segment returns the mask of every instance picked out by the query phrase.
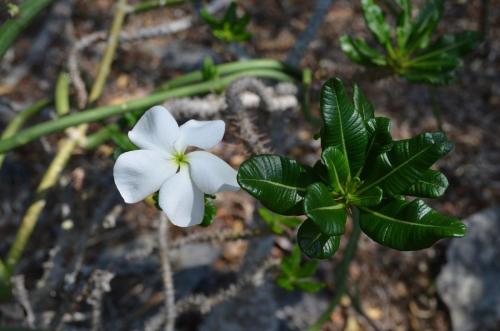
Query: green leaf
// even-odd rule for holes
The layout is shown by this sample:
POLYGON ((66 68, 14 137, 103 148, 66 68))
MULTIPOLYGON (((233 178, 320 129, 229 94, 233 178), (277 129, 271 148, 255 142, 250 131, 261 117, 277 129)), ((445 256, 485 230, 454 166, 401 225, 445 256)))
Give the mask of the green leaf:
POLYGON ((295 161, 287 158, 275 155, 260 155, 252 157, 244 162, 241 166, 238 172, 237 179, 240 186, 246 191, 260 201, 265 206, 274 212, 286 215, 299 215, 303 214, 303 197, 305 194, 307 186, 314 181, 314 177, 310 169, 306 168, 295 161))
POLYGON ((277 278, 276 282, 278 286, 285 289, 289 291, 293 291, 294 290, 294 286, 291 279, 285 275, 282 275, 277 278))
POLYGON ((299 247, 298 246, 294 246, 289 256, 284 257, 281 264, 281 268, 283 273, 288 275, 292 275, 295 276, 295 275, 299 269, 300 265, 301 257, 301 251, 299 247))
POLYGON ((422 178, 424 174, 432 164, 445 155, 452 149, 452 145, 443 133, 423 133, 411 139, 396 141, 391 150, 377 157, 375 164, 371 167, 364 185, 359 192, 362 192, 379 185, 387 196, 398 196, 405 193, 415 182, 422 178))
POLYGON ((406 44, 406 49, 410 52, 416 49, 428 47, 432 34, 440 20, 443 12, 444 4, 444 0, 428 0, 420 11, 412 28, 406 44))
POLYGON ((317 226, 324 234, 332 236, 333 235, 342 235, 345 231, 346 216, 345 205, 334 200, 331 194, 323 183, 318 182, 310 185, 307 189, 307 193, 304 202, 304 209, 307 216, 314 221, 317 226))
POLYGON ((302 290, 308 292, 316 292, 320 290, 325 287, 325 285, 319 282, 312 280, 304 279, 300 279, 296 281, 296 286, 302 290))
POLYGON ((319 261, 317 260, 309 260, 299 269, 297 273, 297 277, 302 278, 308 277, 312 277, 316 272, 319 266, 319 261))
POLYGON ((334 146, 339 147, 343 154, 347 156, 350 175, 355 174, 362 166, 365 160, 365 155, 368 137, 364 122, 360 114, 354 110, 353 106, 346 95, 342 81, 337 78, 333 78, 326 81, 322 87, 320 99, 320 105, 321 113, 324 124, 321 134, 321 138, 322 148, 325 149, 330 146, 334 146))
POLYGON ((228 8, 224 16, 221 20, 217 19, 204 9, 199 13, 202 18, 210 27, 214 36, 223 41, 229 42, 236 41, 240 42, 248 40, 251 38, 251 34, 245 30, 250 21, 251 16, 247 14, 240 18, 237 16, 236 3, 232 2, 228 8))
MULTIPOLYGON (((368 144, 366 152, 366 160, 363 169, 359 172, 364 174, 369 171, 375 162, 376 158, 381 154, 387 152, 392 148, 393 144, 391 133, 390 124, 390 119, 383 117, 376 117, 366 122, 366 124, 368 135, 368 144)), ((362 176, 363 178, 366 176, 362 176)))
POLYGON ((396 30, 396 36, 398 47, 403 50, 406 44, 407 40, 411 33, 412 25, 411 26, 412 11, 411 0, 397 0, 398 4, 402 10, 402 11, 398 18, 398 22, 396 30))
POLYGON ((466 230, 466 226, 458 220, 458 219, 440 214, 429 207, 421 200, 416 200, 409 202, 402 200, 395 200, 379 208, 370 209, 365 207, 361 207, 360 220, 360 224, 362 229, 370 238, 383 245, 399 250, 417 250, 426 248, 431 246, 438 240, 448 237, 461 237, 465 235, 466 230))
POLYGON ((463 56, 475 49, 483 39, 480 33, 475 31, 464 31, 456 33, 446 34, 442 36, 426 49, 418 53, 415 58, 411 59, 412 63, 426 61, 431 61, 434 59, 448 59, 463 56))
POLYGON ((412 82, 421 82, 434 85, 445 85, 450 83, 455 80, 455 76, 453 72, 442 72, 436 71, 414 70, 406 70, 401 73, 403 77, 412 82))
POLYGON ((355 111, 359 113, 364 122, 374 118, 374 108, 372 104, 370 103, 361 90, 357 84, 354 85, 353 93, 353 97, 354 107, 355 111))
POLYGON ((340 236, 329 236, 322 233, 313 220, 307 218, 299 228, 297 235, 298 244, 304 254, 311 258, 324 259, 331 257, 337 250, 340 244, 340 236))
POLYGON ((359 207, 366 206, 374 206, 379 205, 382 200, 383 192, 379 187, 373 187, 359 194, 354 193, 349 195, 349 202, 359 207))
POLYGON ((410 187, 406 193, 406 195, 409 195, 418 197, 437 198, 444 194, 448 186, 448 181, 445 175, 438 171, 432 170, 427 170, 419 180, 410 187))
POLYGON ((390 28, 388 24, 385 20, 384 14, 379 6, 372 0, 362 0, 361 3, 362 8, 365 21, 368 27, 374 35, 377 40, 380 44, 384 45, 389 42, 390 34, 390 28))
POLYGON ((388 64, 385 57, 376 50, 372 48, 361 38, 353 38, 344 34, 340 39, 340 44, 343 51, 350 58, 354 61, 366 65, 371 65, 384 66, 388 64))
POLYGON ((339 147, 328 147, 323 151, 322 156, 322 160, 327 170, 327 175, 328 181, 332 186, 335 192, 344 193, 346 184, 350 177, 349 170, 349 166, 347 160, 345 156, 342 152, 339 147))

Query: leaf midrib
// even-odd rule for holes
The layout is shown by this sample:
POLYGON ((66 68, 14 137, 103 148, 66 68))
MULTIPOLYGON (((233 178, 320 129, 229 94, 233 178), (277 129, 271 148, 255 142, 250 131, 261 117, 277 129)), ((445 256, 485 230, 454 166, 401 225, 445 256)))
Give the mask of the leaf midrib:
POLYGON ((335 205, 325 206, 321 207, 313 208, 312 209, 308 211, 310 212, 326 210, 337 210, 342 209, 346 206, 342 204, 337 204, 335 205))
MULTIPOLYGON (((411 226, 422 227, 432 228, 447 229, 453 230, 455 229, 451 226, 437 225, 412 222, 401 220, 375 211, 365 207, 358 207, 361 209, 374 215, 392 222, 409 225, 411 226)), ((417 220, 420 221, 421 219, 417 220)))
POLYGON ((302 187, 290 186, 285 184, 274 182, 269 180, 259 179, 242 179, 241 182, 257 182, 266 183, 271 185, 280 187, 292 190, 302 191, 306 191, 306 188, 302 187))
POLYGON ((434 146, 434 144, 431 144, 431 145, 423 149, 422 150, 411 157, 404 162, 394 168, 389 172, 385 175, 381 177, 377 180, 373 182, 359 191, 358 193, 360 193, 364 192, 370 188, 374 187, 375 186, 383 181, 387 178, 391 176, 400 169, 408 164, 434 146))
POLYGON ((339 98, 338 94, 335 90, 335 88, 334 87, 335 98, 334 98, 336 105, 338 115, 340 132, 342 145, 344 156, 346 157, 347 161, 348 174, 351 174, 350 168, 349 159, 345 142, 344 129, 343 125, 342 118, 339 101, 338 98, 339 98))

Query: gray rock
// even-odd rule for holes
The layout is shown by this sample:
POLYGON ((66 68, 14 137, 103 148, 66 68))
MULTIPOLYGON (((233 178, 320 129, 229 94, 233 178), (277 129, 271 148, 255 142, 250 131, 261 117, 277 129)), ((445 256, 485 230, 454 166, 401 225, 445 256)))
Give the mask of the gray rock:
POLYGON ((438 277, 438 291, 450 310, 453 327, 453 331, 500 330, 500 208, 496 207, 474 214, 465 221, 468 227, 468 232, 465 238, 453 240, 447 251, 447 263, 438 277))

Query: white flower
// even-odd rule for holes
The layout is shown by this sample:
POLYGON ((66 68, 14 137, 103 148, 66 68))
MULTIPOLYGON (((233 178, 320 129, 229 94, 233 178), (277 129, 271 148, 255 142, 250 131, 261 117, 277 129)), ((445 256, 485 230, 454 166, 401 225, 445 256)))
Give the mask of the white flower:
POLYGON ((121 154, 114 165, 114 176, 115 184, 126 203, 134 203, 142 200, 151 194, 159 190, 159 204, 161 208, 175 225, 184 227, 201 224, 204 214, 204 193, 213 194, 223 191, 235 191, 239 189, 236 179, 236 171, 225 162, 211 153, 200 151, 185 152, 188 146, 204 149, 212 148, 221 141, 225 130, 225 124, 222 120, 210 121, 189 120, 179 127, 177 123, 168 110, 160 106, 155 106, 145 113, 128 135, 131 141, 141 149, 121 154))

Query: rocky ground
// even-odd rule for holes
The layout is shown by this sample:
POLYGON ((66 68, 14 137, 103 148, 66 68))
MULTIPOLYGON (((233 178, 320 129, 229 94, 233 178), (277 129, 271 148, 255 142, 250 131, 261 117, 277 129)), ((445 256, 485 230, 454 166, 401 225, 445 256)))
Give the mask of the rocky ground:
MULTIPOLYGON (((65 171, 57 188, 50 194, 47 205, 17 274, 21 274, 38 326, 64 313, 66 330, 88 330, 92 324, 93 302, 85 291, 110 283, 109 291, 101 299, 103 330, 155 330, 155 322, 162 310, 162 290, 156 244, 157 212, 144 204, 123 205, 112 181, 112 143, 91 152, 78 149, 65 171), (72 224, 72 229, 64 230, 60 224, 72 224)), ((344 56, 337 40, 343 34, 368 35, 357 1, 335 0, 328 8, 323 23, 298 64, 313 71, 312 100, 316 100, 323 80, 337 75, 349 86, 357 82, 375 106, 376 113, 393 118, 393 135, 403 139, 424 130, 433 132, 437 126, 433 108, 442 111, 444 128, 456 149, 438 164, 451 182, 445 197, 432 203, 440 211, 463 218, 499 203, 500 191, 500 4, 498 0, 448 1, 440 31, 486 28, 487 38, 479 50, 467 57, 455 84, 433 89, 394 77, 373 81, 367 72, 344 56), (482 3, 489 3, 487 24, 483 25, 482 3)), ((205 25, 196 23, 186 31, 120 47, 101 104, 109 104, 145 95, 165 80, 198 67, 205 56, 209 55, 221 63, 240 57, 286 59, 314 11, 310 1, 239 1, 251 15, 252 40, 235 50, 214 39, 205 25)), ((359 291, 365 315, 353 310, 349 297, 344 297, 324 330, 370 330, 368 319, 382 330, 451 330, 450 293, 439 295, 436 279, 448 259, 446 251, 451 241, 445 241, 421 252, 398 252, 380 246, 363 236, 357 255, 350 268, 350 291, 359 291)), ((65 66, 68 52, 74 39, 109 27, 112 16, 112 0, 69 1, 58 1, 66 11, 47 10, 22 36, 0 65, 0 123, 3 128, 16 111, 53 92, 58 73, 65 66)), ((208 313, 190 312, 181 316, 177 322, 179 330, 303 330, 324 311, 335 290, 333 276, 342 254, 341 250, 334 259, 322 263, 319 276, 329 286, 318 294, 289 293, 275 286, 269 276, 258 289, 249 288, 236 299, 217 305, 208 313)), ((247 241, 237 241, 214 245, 207 243, 184 246, 173 253, 177 299, 181 299, 193 293, 210 294, 228 286, 255 268, 256 256, 281 255, 291 247, 287 238, 260 237, 247 241)), ((10 152, 0 172, 0 257, 4 255, 13 239, 19 221, 34 195, 34 189, 54 154, 60 133, 10 152)), ((319 144, 311 138, 317 131, 296 109, 260 119, 271 138, 271 145, 283 153, 310 165, 319 155, 319 144)), ((217 218, 211 228, 189 230, 196 232, 238 231, 255 225, 255 201, 243 192, 219 195, 217 218)), ((131 17, 125 22, 125 31, 151 26, 196 14, 191 4, 169 9, 160 9, 131 17)), ((12 325, 26 322, 24 305, 12 302, 0 306, 0 324, 12 325)), ((84 79, 93 78, 103 48, 103 44, 87 49, 80 58, 84 79)), ((241 145, 230 137, 216 152, 237 167, 246 157, 241 145)), ((55 117, 54 109, 47 109, 31 122, 43 121, 55 117)), ((173 229, 174 239, 186 236, 185 230, 173 229)), ((485 239, 489 247, 494 246, 495 239, 485 239)), ((312 109, 317 114, 318 103, 313 102, 312 109)), ((488 217, 498 222, 497 214, 488 217)))

